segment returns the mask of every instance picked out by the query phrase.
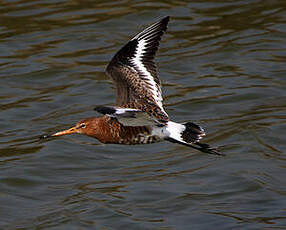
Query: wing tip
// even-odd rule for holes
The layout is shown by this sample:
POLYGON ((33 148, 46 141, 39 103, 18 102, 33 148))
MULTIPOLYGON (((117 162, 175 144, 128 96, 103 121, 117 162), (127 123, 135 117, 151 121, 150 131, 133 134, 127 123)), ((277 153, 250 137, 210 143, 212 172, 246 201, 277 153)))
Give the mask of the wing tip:
POLYGON ((93 109, 99 113, 104 114, 114 114, 116 111, 117 110, 111 107, 103 106, 98 106, 93 109))
POLYGON ((165 16, 161 18, 160 18, 154 23, 150 25, 140 32, 133 37, 130 41, 139 40, 145 37, 146 34, 151 34, 159 31, 159 42, 160 40, 162 35, 167 31, 168 25, 170 18, 170 16, 165 16))
POLYGON ((170 16, 167 16, 163 17, 160 21, 160 22, 165 28, 162 30, 165 32, 167 30, 168 24, 170 20, 170 16))
POLYGON ((167 25, 170 20, 170 16, 168 15, 166 16, 161 17, 157 20, 158 22, 156 23, 166 24, 167 25))
POLYGON ((170 20, 170 16, 168 15, 166 16, 165 16, 160 20, 163 22, 167 24, 168 24, 168 23, 170 20))

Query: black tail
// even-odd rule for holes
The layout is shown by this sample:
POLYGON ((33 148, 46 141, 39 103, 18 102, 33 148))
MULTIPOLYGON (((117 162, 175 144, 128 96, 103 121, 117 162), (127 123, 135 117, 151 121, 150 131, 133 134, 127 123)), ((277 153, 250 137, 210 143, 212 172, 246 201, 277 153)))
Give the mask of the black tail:
POLYGON ((191 122, 186 122, 188 123, 181 124, 185 126, 185 128, 183 132, 181 133, 181 137, 183 141, 189 143, 193 143, 198 142, 204 135, 205 137, 205 133, 203 129, 203 128, 196 124, 191 122))
POLYGON ((187 143, 181 142, 172 138, 165 139, 173 143, 176 143, 190 147, 205 153, 217 155, 224 156, 226 155, 220 152, 215 148, 213 148, 209 145, 205 143, 201 143, 197 142, 193 143, 187 143))
POLYGON ((221 153, 215 148, 213 148, 207 144, 199 142, 205 134, 204 130, 198 125, 194 123, 189 122, 181 124, 169 121, 167 125, 169 129, 168 131, 171 131, 169 137, 165 139, 171 142, 180 144, 199 150, 199 151, 211 154, 220 155, 225 155, 221 153))

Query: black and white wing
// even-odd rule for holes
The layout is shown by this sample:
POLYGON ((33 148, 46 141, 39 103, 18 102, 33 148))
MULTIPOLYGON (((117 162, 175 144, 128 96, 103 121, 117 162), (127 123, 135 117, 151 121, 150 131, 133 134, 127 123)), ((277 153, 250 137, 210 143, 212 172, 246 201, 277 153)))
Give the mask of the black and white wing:
POLYGON ((163 101, 161 90, 160 81, 158 75, 156 66, 153 60, 158 49, 161 38, 164 33, 167 29, 167 25, 169 21, 169 16, 163 18, 158 22, 150 26, 138 34, 133 38, 120 50, 115 55, 107 67, 106 71, 114 81, 117 89, 117 94, 116 105, 122 107, 132 107, 134 108, 139 107, 147 112, 151 110, 156 112, 152 114, 163 120, 168 120, 168 116, 163 107, 162 101, 163 101))
POLYGON ((141 110, 132 108, 125 108, 106 106, 99 106, 94 109, 94 110, 102 114, 115 118, 122 124, 125 126, 142 126, 165 125, 165 123, 158 120, 151 116, 147 113, 141 110))

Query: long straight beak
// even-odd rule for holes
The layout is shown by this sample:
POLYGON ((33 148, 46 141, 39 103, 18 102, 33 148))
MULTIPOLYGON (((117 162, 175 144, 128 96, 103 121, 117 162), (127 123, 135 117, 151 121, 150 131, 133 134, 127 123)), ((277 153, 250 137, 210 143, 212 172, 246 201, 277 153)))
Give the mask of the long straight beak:
POLYGON ((65 135, 72 134, 77 132, 77 129, 74 127, 71 128, 66 130, 65 130, 57 132, 49 136, 53 136, 52 137, 65 135))

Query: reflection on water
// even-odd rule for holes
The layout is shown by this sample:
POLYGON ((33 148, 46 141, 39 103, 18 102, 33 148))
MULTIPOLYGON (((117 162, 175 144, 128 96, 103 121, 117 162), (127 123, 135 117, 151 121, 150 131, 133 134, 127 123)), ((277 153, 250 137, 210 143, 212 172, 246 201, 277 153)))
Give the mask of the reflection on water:
POLYGON ((216 224, 222 229, 283 229, 286 223, 285 208, 286 203, 285 180, 285 122, 286 118, 285 43, 285 1, 219 1, 203 0, 190 3, 182 1, 61 1, 24 1, 1 1, 0 6, 0 113, 0 165, 1 169, 0 194, 0 229, 189 229, 190 224, 194 229, 211 229, 216 224), (162 83, 166 109, 174 121, 194 121, 203 125, 207 132, 206 142, 220 147, 227 157, 222 158, 205 155, 171 143, 161 143, 143 146, 121 146, 100 144, 94 139, 75 135, 43 142, 37 139, 42 134, 69 127, 81 118, 96 115, 93 110, 95 105, 114 103, 114 88, 111 81, 104 73, 105 66, 113 55, 127 40, 146 26, 165 15, 172 15, 168 33, 164 36, 157 60, 162 83))

